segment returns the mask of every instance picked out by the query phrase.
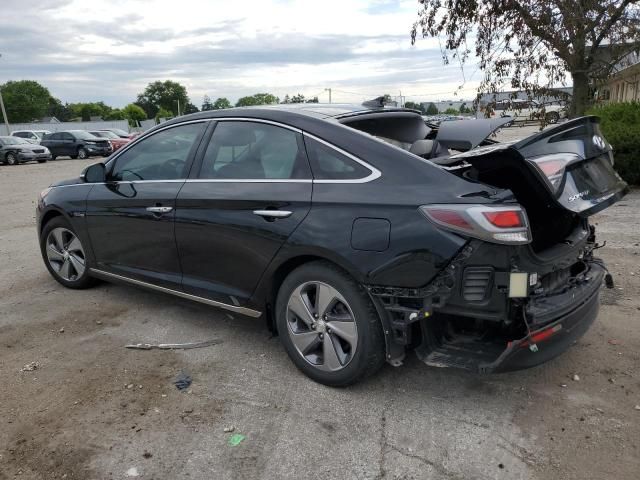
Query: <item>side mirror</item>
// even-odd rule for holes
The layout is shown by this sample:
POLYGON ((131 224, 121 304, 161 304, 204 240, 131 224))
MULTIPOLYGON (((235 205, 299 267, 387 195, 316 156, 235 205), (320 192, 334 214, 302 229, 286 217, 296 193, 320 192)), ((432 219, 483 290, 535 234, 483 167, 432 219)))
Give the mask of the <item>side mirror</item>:
POLYGON ((104 163, 96 163, 85 168, 81 174, 81 178, 84 182, 89 183, 100 183, 105 182, 106 178, 106 168, 104 163))

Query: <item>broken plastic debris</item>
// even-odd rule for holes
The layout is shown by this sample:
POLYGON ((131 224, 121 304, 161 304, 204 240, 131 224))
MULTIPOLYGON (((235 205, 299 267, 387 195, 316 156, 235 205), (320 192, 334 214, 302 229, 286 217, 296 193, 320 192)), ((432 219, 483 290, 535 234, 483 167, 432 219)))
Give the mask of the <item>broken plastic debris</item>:
POLYGON ((139 475, 138 469, 135 467, 131 467, 126 471, 126 475, 129 477, 138 477, 139 475))
POLYGON ((245 438, 245 436, 241 434, 234 434, 230 436, 232 437, 229 437, 228 444, 230 446, 238 446, 245 438))
POLYGON ((580 377, 576 374, 574 374, 572 378, 573 381, 580 381, 580 377))
POLYGON ((37 362, 32 362, 28 364, 27 364, 22 367, 21 371, 33 371, 39 368, 40 366, 41 365, 37 362))
POLYGON ((159 344, 139 343, 125 345, 125 348, 146 350, 157 349, 189 349, 200 348, 214 345, 222 343, 222 340, 218 339, 213 339, 205 341, 200 342, 178 343, 163 343, 159 344))
POLYGON ((235 427, 233 426, 228 426, 230 427, 225 427, 224 430, 225 433, 230 433, 234 431, 235 429, 235 427))
POLYGON ((184 390, 188 388, 191 384, 192 382, 192 378, 187 374, 183 372, 180 372, 177 376, 173 383, 179 391, 180 390, 184 390))

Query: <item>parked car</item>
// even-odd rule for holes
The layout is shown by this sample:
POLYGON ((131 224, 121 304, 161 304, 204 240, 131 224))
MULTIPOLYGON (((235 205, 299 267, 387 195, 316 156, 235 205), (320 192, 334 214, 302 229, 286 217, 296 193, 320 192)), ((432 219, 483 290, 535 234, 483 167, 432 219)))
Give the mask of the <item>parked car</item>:
POLYGON ((14 165, 31 161, 36 161, 39 163, 43 163, 51 159, 51 153, 46 147, 36 144, 34 144, 23 138, 10 136, 0 136, 0 161, 7 165, 14 165))
POLYGON ((556 104, 542 104, 534 100, 527 100, 513 99, 511 100, 505 100, 497 102, 491 117, 512 117, 516 122, 525 121, 539 121, 544 118, 546 124, 555 124, 561 119, 566 117, 566 110, 564 106, 556 104))
POLYGON ((23 138, 34 142, 35 143, 40 143, 44 135, 51 133, 50 131, 46 130, 19 130, 11 132, 11 136, 23 138))
POLYGON ((338 105, 296 104, 200 112, 160 124, 103 162, 87 167, 80 177, 50 185, 37 200, 37 227, 44 264, 56 281, 69 288, 86 289, 99 279, 129 284, 189 299, 262 320, 277 333, 293 363, 313 380, 336 387, 353 383, 378 370, 386 362, 398 367, 411 349, 428 365, 465 368, 477 372, 499 372, 535 366, 557 356, 582 336, 597 316, 602 279, 612 282, 601 259, 595 258, 596 232, 588 217, 620 200, 629 188, 614 171, 611 146, 603 139, 596 116, 574 119, 511 145, 488 141, 489 134, 510 119, 448 121, 431 130, 419 114, 411 110, 338 105), (381 139, 409 145, 405 151, 381 139))
POLYGON ((53 160, 60 156, 68 156, 74 159, 85 159, 91 156, 107 156, 111 154, 113 149, 108 140, 99 138, 83 130, 71 130, 52 133, 47 135, 41 140, 41 145, 46 146, 51 152, 53 160))
POLYGON ((119 136, 120 138, 129 139, 135 138, 137 136, 136 133, 129 133, 121 129, 115 128, 110 128, 106 129, 101 129, 101 131, 108 131, 113 133, 119 136))
POLYGON ((99 138, 103 138, 108 140, 112 146, 114 152, 131 141, 131 139, 127 138, 123 138, 110 131, 104 130, 99 130, 97 131, 89 131, 89 133, 99 138))

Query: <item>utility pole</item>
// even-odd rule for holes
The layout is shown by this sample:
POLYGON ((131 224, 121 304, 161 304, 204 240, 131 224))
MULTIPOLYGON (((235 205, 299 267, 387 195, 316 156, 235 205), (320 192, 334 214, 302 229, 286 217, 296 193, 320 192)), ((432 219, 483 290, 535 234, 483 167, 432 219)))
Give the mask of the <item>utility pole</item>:
MULTIPOLYGON (((0 106, 4 120, 5 126, 6 124, 7 135, 11 135, 10 127, 5 107, 3 99, 1 89, 0 92, 0 106)), ((0 57, 2 57, 2 54, 0 54, 0 57)))
POLYGON ((178 109, 177 115, 179 118, 180 114, 180 102, 178 97, 177 102, 177 111, 178 109))
POLYGON ((331 105, 332 101, 332 89, 330 88, 326 88, 323 90, 328 91, 329 97, 329 102, 331 105))
POLYGON ((403 99, 401 91, 399 91, 399 95, 400 103, 399 107, 403 108, 403 99))

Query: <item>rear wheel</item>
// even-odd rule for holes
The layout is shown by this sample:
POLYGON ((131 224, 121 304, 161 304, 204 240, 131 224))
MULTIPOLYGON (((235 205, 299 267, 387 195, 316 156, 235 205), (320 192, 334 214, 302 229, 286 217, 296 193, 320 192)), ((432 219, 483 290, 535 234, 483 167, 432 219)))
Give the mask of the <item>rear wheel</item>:
POLYGON ((79 289, 88 288, 96 282, 89 274, 89 268, 84 246, 70 224, 62 217, 56 217, 46 224, 42 232, 40 239, 41 252, 47 268, 56 281, 69 288, 79 289))
POLYGON ((14 153, 10 152, 6 155, 5 159, 5 163, 8 165, 16 165, 18 162, 17 157, 14 153))
POLYGON ((550 124, 554 124, 558 122, 559 120, 559 114, 556 112, 548 112, 546 116, 546 123, 550 124))
POLYGON ((325 385, 341 387, 352 384, 376 372, 384 363, 385 348, 381 324, 375 308, 364 289, 342 270, 326 262, 312 262, 294 270, 284 281, 279 291, 276 304, 276 322, 281 340, 290 358, 301 371, 314 380, 325 385))
POLYGON ((48 161, 45 159, 40 159, 42 160, 37 160, 38 163, 45 163, 48 161))

